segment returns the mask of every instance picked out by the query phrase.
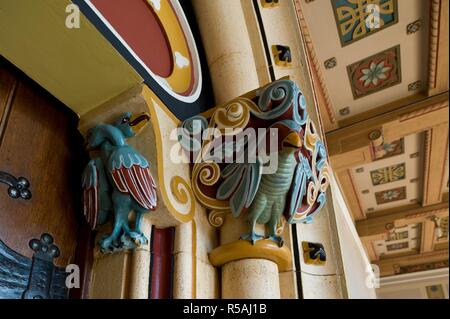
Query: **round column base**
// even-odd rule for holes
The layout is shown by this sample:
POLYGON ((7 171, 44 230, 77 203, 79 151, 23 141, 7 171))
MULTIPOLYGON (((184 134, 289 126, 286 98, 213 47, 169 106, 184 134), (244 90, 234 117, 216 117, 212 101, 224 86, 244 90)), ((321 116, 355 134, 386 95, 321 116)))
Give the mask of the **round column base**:
POLYGON ((226 263, 222 268, 222 299, 280 299, 280 289, 278 269, 277 264, 272 261, 264 259, 244 259, 226 263))
POLYGON ((230 262, 245 259, 262 259, 272 261, 278 266, 278 270, 282 272, 291 270, 292 260, 291 253, 288 247, 284 246, 280 248, 277 244, 270 240, 264 239, 266 240, 259 240, 253 245, 248 241, 244 240, 240 240, 219 246, 209 253, 209 257, 211 264, 217 267, 222 266, 230 262))

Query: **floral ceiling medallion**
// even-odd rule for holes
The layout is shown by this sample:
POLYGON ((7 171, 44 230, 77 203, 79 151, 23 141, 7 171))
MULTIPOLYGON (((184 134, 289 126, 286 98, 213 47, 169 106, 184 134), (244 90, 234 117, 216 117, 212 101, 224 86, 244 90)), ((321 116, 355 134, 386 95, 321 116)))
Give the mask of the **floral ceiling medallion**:
POLYGON ((386 50, 347 66, 348 75, 350 79, 354 100, 387 88, 397 84, 401 83, 400 49, 400 46, 396 46, 387 50, 386 50))
POLYGON ((387 78, 388 73, 392 68, 393 67, 386 65, 385 66, 385 61, 382 61, 378 64, 372 61, 369 67, 370 68, 361 69, 361 70, 364 75, 359 78, 360 81, 364 82, 364 87, 368 87, 372 84, 373 86, 377 86, 380 81, 388 79, 387 78))
POLYGON ((393 141, 392 143, 386 143, 382 144, 379 148, 383 150, 384 150, 384 155, 375 159, 376 160, 380 160, 395 156, 400 155, 404 153, 404 138, 401 138, 401 139, 393 141))
POLYGON ((386 28, 398 22, 398 9, 397 0, 331 0, 342 47, 348 45, 363 38, 386 28))
POLYGON ((398 187, 400 188, 396 188, 388 190, 377 192, 375 194, 376 201, 378 205, 390 203, 392 202, 406 199, 406 187, 398 187))

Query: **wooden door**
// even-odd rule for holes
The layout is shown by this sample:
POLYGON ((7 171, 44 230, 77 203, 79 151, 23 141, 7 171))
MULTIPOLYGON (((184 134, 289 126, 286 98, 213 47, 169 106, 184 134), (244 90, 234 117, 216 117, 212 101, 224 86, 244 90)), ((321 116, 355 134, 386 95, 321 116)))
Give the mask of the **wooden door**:
MULTIPOLYGON (((89 240, 90 232, 86 232, 86 226, 83 222, 81 210, 80 179, 82 167, 87 161, 82 145, 82 139, 77 130, 78 117, 69 109, 10 64, 0 57, 0 180, 3 173, 3 181, 0 185, 0 298, 22 298, 24 285, 29 289, 34 289, 33 285, 56 284, 47 278, 38 278, 33 272, 33 262, 37 268, 36 252, 44 253, 43 261, 53 262, 63 278, 66 265, 78 262, 86 257, 81 251, 89 240), (5 176, 12 178, 25 177, 29 182, 30 199, 26 199, 28 194, 22 192, 24 198, 20 197, 20 190, 11 192, 9 185, 5 184, 5 176), (59 248, 59 254, 54 253, 49 259, 44 246, 51 247, 51 238, 44 234, 49 234, 53 239, 53 244, 59 248), (78 233, 83 233, 86 238, 79 239, 78 233), (38 239, 33 244, 29 242, 33 239, 38 239)), ((38 294, 34 297, 57 298, 67 297, 67 291, 62 291, 60 286, 59 294, 42 296, 38 294)), ((53 267, 48 263, 42 263, 44 268, 53 267)))

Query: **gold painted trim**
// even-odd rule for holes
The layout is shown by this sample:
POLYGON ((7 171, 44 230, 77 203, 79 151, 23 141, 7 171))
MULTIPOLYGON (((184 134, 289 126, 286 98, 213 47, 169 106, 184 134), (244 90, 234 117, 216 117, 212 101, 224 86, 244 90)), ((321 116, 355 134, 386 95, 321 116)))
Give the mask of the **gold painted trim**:
MULTIPOLYGON (((406 118, 411 119, 420 115, 432 115, 430 113, 436 112, 448 106, 448 102, 449 96, 447 92, 420 101, 405 105, 392 111, 377 115, 363 121, 327 133, 326 138, 329 148, 329 155, 332 161, 335 156, 345 154, 363 147, 365 148, 369 146, 369 141, 368 134, 375 129, 385 128, 383 134, 386 142, 392 142, 391 138, 394 139, 398 138, 400 119, 404 122, 406 118), (386 131, 390 129, 391 133, 386 131)), ((409 123, 406 127, 411 129, 404 136, 421 131, 425 131, 434 126, 448 122, 448 116, 444 117, 439 115, 434 118, 419 122, 420 127, 412 127, 409 123)), ((349 168, 345 162, 339 165, 340 169, 349 168)))
POLYGON ((158 178, 160 186, 159 189, 163 198, 165 205, 174 218, 184 223, 193 220, 195 213, 195 198, 189 183, 179 176, 174 176, 171 181, 171 189, 175 197, 181 204, 185 204, 189 196, 192 204, 189 213, 185 215, 178 212, 178 211, 172 204, 166 191, 164 179, 164 163, 162 147, 162 135, 156 111, 153 105, 154 100, 158 105, 174 122, 177 127, 181 122, 175 117, 152 91, 146 86, 143 87, 142 95, 146 103, 151 115, 151 120, 155 133, 155 139, 157 151, 157 158, 158 178), (184 187, 184 192, 178 189, 179 184, 184 187))
POLYGON ((285 245, 281 248, 272 241, 266 239, 258 241, 253 245, 248 241, 240 240, 220 246, 211 251, 209 255, 210 262, 214 266, 219 267, 229 262, 245 259, 266 259, 275 262, 278 266, 279 272, 283 272, 292 270, 292 259, 290 249, 285 245))
POLYGON ((423 198, 422 202, 425 203, 427 202, 429 185, 429 171, 430 167, 431 147, 432 136, 433 130, 431 129, 427 131, 426 131, 424 135, 424 147, 423 168, 423 184, 422 186, 423 198))
POLYGON ((191 238, 192 246, 192 299, 197 299, 197 229, 195 220, 193 218, 192 223, 192 240, 191 238))
POLYGON ((448 216, 448 202, 445 203, 423 207, 418 205, 410 206, 397 207, 396 210, 384 215, 371 216, 364 220, 356 221, 355 226, 362 241, 370 239, 370 241, 379 239, 372 239, 373 236, 383 235, 386 234, 386 224, 392 224, 398 228, 406 226, 410 224, 421 223, 423 222, 433 215, 440 217, 448 216))
POLYGON ((432 0, 430 8, 430 24, 429 37, 430 35, 429 44, 429 61, 428 84, 428 90, 430 91, 436 87, 438 56, 439 30, 440 18, 440 14, 441 0, 432 0))
POLYGON ((175 10, 170 2, 171 1, 159 1, 160 8, 156 8, 152 1, 146 0, 152 8, 162 26, 168 41, 172 55, 173 66, 171 74, 167 77, 165 79, 168 83, 171 89, 175 92, 182 95, 186 93, 191 94, 188 91, 192 82, 193 73, 192 71, 194 62, 183 30, 175 10), (182 67, 177 66, 176 61, 176 53, 189 60, 189 64, 182 67))
POLYGON ((3 108, 3 112, 0 115, 0 146, 2 145, 4 136, 6 130, 6 126, 11 110, 12 105, 18 86, 18 81, 15 79, 13 79, 10 88, 9 92, 7 94, 5 103, 3 108))
POLYGON ((445 101, 444 101, 429 105, 411 112, 409 113, 404 114, 399 117, 399 121, 401 122, 421 116, 441 109, 449 106, 449 101, 447 100, 445 101))
POLYGON ((340 129, 346 128, 363 121, 369 120, 381 114, 399 110, 410 105, 424 101, 429 97, 423 93, 416 93, 418 94, 411 95, 376 107, 349 117, 338 121, 338 125, 340 129))
POLYGON ((309 31, 307 24, 302 11, 300 2, 299 0, 295 0, 294 4, 296 8, 298 18, 299 26, 300 31, 303 36, 314 70, 317 76, 320 87, 321 87, 325 103, 325 109, 324 116, 328 114, 328 119, 331 124, 335 124, 337 123, 333 107, 332 106, 331 99, 328 92, 323 75, 321 71, 320 64, 316 53, 314 47, 309 31))
POLYGON ((148 105, 151 105, 152 100, 156 100, 158 103, 159 101, 158 106, 170 117, 176 126, 178 126, 181 122, 167 107, 156 95, 150 88, 145 85, 144 84, 142 94, 145 100, 148 105))
POLYGON ((424 206, 441 202, 444 191, 446 172, 445 172, 447 164, 449 134, 448 133, 448 123, 447 125, 437 126, 427 131, 425 136, 424 151, 423 195, 422 205, 424 206), (436 178, 440 178, 438 182, 436 182, 436 178), (440 171, 437 176, 436 171, 440 171), (446 146, 442 147, 444 143, 446 146))
POLYGON ((186 204, 191 200, 190 205, 191 203, 188 215, 190 215, 194 216, 195 212, 195 206, 194 195, 192 190, 190 186, 182 177, 178 176, 173 176, 170 183, 170 187, 173 194, 177 201, 182 204, 186 204), (178 188, 181 184, 182 188, 178 188))

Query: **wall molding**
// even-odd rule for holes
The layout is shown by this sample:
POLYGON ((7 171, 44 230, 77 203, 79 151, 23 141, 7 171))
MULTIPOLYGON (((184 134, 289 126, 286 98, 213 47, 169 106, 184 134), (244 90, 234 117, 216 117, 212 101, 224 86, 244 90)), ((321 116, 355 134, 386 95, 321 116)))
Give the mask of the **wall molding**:
POLYGON ((294 3, 297 13, 300 31, 302 33, 313 68, 313 70, 317 78, 320 88, 320 92, 323 97, 324 103, 319 103, 319 107, 325 108, 325 112, 321 112, 326 119, 324 126, 327 131, 336 127, 337 123, 334 111, 325 81, 321 70, 320 63, 316 54, 306 21, 303 14, 299 0, 295 0, 294 3))
POLYGON ((426 281, 446 279, 448 280, 449 272, 449 268, 442 268, 438 269, 420 272, 390 276, 380 278, 380 283, 381 287, 385 287, 389 286, 422 281, 426 281))

